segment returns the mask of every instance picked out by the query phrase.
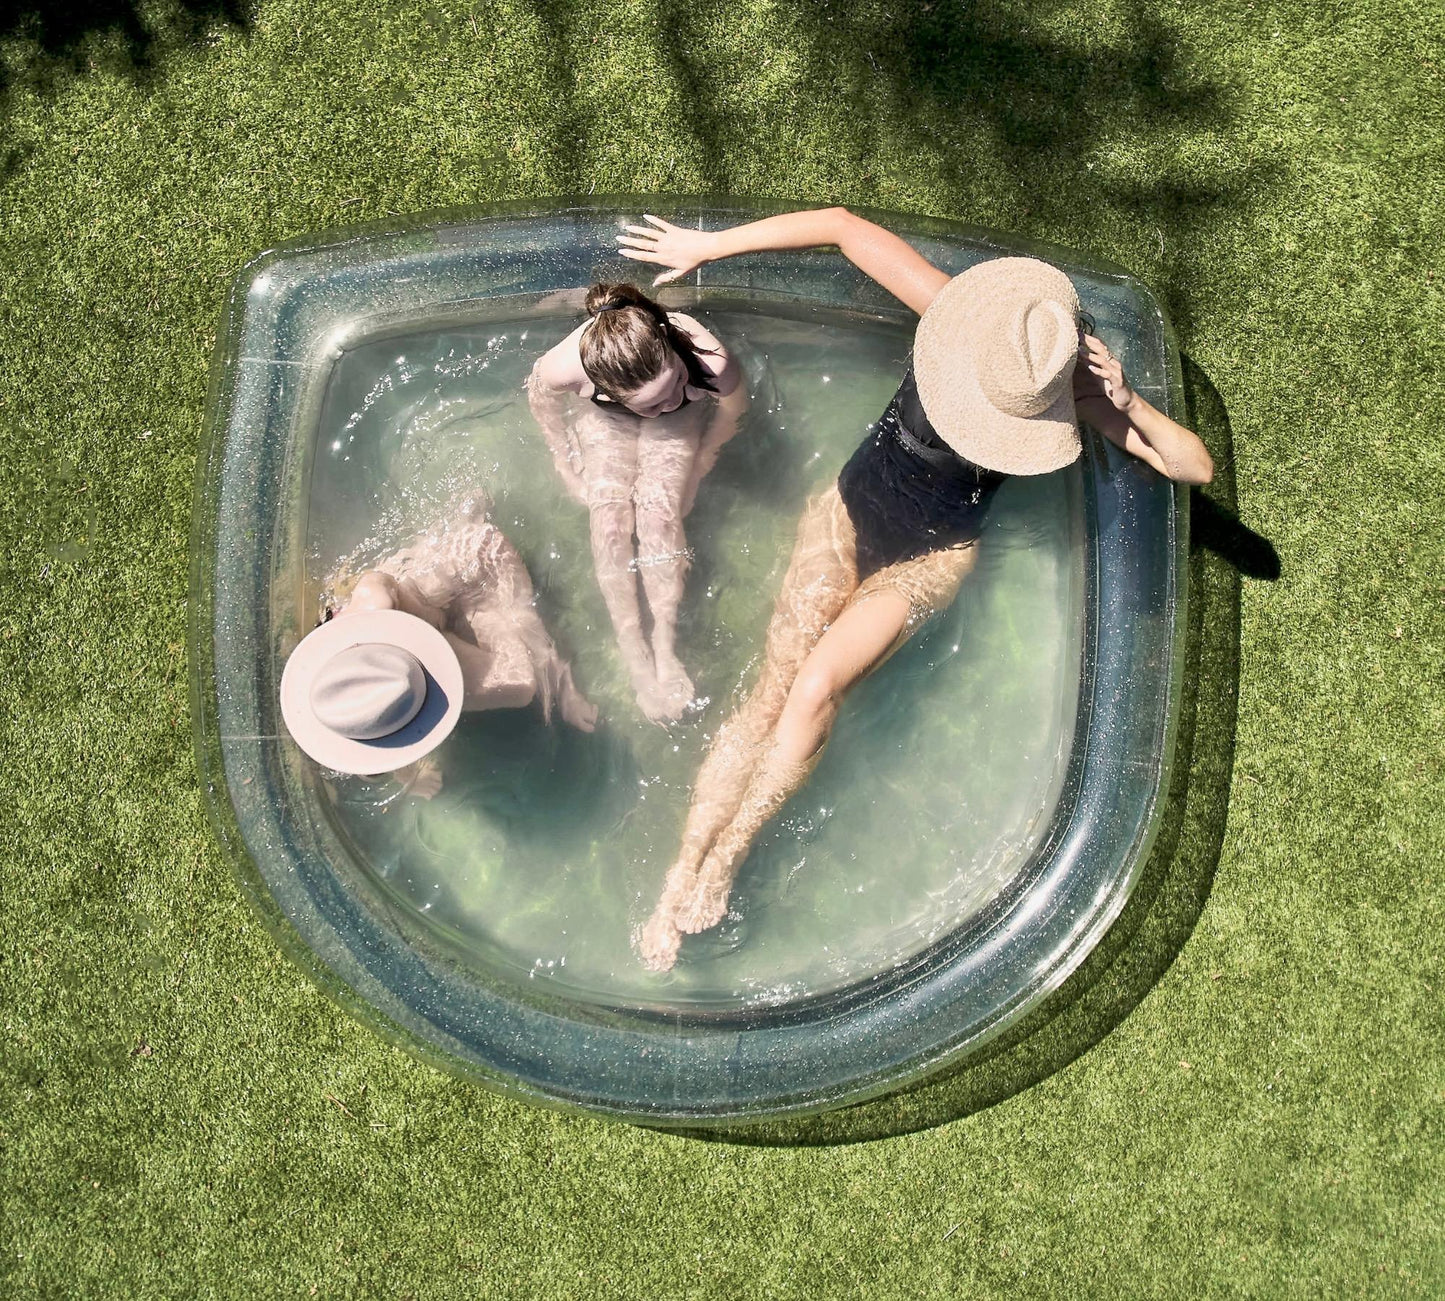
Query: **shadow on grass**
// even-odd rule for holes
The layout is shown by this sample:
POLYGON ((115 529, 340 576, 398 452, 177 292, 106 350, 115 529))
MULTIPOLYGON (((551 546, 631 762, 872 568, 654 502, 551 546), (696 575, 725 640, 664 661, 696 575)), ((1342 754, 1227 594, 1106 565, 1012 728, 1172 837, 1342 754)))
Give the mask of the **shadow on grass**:
MULTIPOLYGON (((844 138, 832 143, 857 194, 825 196, 872 204, 877 184, 905 169, 928 179, 952 216, 1014 208, 1026 221, 1010 223, 1036 232, 1103 231, 1107 212, 1158 236, 1160 265, 1149 276, 1178 329, 1188 331, 1188 300, 1182 292, 1191 246, 1213 222, 1260 202, 1277 168, 1269 161, 1225 161, 1208 143, 1229 135, 1237 114, 1234 88, 1199 71, 1166 18, 1146 3, 1131 3, 1103 29, 1071 28, 1065 16, 1010 2, 982 7, 967 0, 868 0, 842 7, 824 0, 799 0, 774 12, 781 45, 802 70, 798 79, 857 105, 844 138)), ((756 122, 736 111, 736 87, 716 77, 716 33, 728 26, 729 14, 716 0, 659 0, 658 68, 677 89, 673 121, 705 190, 729 192, 738 160, 757 156, 756 122)), ((780 133, 813 115, 778 102, 780 133)), ((789 198, 790 177, 778 175, 777 197, 789 198)))
POLYGON ((8 57, 0 60, 0 186, 4 186, 24 167, 37 148, 36 142, 13 140, 10 124, 13 95, 23 89, 48 98, 60 94, 69 83, 101 70, 122 75, 142 86, 150 86, 156 74, 156 61, 168 48, 201 43, 215 24, 249 31, 248 0, 168 0, 162 5, 149 5, 140 0, 56 0, 43 4, 13 0, 0 0, 0 43, 8 57))
POLYGON ((199 41, 214 22, 247 29, 250 23, 243 0, 170 0, 163 6, 148 5, 139 0, 55 0, 42 4, 13 0, 0 0, 0 41, 18 43, 17 55, 8 67, 0 68, 0 91, 13 84, 27 84, 43 91, 53 91, 63 81, 100 68, 123 72, 142 80, 149 74, 156 53, 169 44, 199 41))
POLYGON ((817 1117, 747 1126, 725 1131, 691 1131, 694 1137, 741 1144, 809 1146, 852 1143, 917 1131, 962 1118, 1016 1095, 1074 1062, 1121 1023, 1164 975, 1192 933, 1211 890, 1225 830, 1234 750, 1238 691, 1241 574, 1268 567, 1260 558, 1272 555, 1274 576, 1280 569, 1272 545, 1236 521, 1232 435, 1223 402, 1207 376, 1186 357, 1184 361, 1185 394, 1191 419, 1216 459, 1216 475, 1206 494, 1192 493, 1195 512, 1208 523, 1191 540, 1186 665, 1174 764, 1159 836, 1132 897, 1103 940, 1059 990, 972 1061, 914 1089, 817 1117))

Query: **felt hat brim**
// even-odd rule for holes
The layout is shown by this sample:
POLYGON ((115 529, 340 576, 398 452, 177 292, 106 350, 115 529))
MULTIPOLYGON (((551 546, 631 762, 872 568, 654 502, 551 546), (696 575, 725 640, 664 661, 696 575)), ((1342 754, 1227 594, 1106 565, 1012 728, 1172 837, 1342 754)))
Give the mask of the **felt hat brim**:
POLYGON ((310 632, 291 653, 284 668, 280 688, 281 715, 293 739, 308 756, 326 768, 355 775, 376 775, 398 769, 424 756, 441 743, 456 725, 463 704, 463 672, 455 651, 441 632, 416 616, 397 610, 381 610, 339 615, 310 632), (422 664, 427 689, 420 711, 398 731, 374 740, 358 740, 341 735, 318 720, 311 707, 311 693, 318 672, 333 656, 352 646, 383 643, 410 652, 422 664))

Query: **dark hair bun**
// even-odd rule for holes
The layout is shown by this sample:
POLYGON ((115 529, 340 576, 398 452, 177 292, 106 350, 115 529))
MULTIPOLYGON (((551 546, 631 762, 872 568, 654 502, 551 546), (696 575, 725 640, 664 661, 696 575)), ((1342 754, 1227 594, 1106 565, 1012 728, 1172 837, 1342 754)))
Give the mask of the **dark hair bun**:
POLYGON ((664 310, 637 287, 629 283, 617 283, 599 282, 589 288, 585 301, 585 309, 590 318, 602 312, 627 307, 639 307, 661 324, 666 318, 664 310))

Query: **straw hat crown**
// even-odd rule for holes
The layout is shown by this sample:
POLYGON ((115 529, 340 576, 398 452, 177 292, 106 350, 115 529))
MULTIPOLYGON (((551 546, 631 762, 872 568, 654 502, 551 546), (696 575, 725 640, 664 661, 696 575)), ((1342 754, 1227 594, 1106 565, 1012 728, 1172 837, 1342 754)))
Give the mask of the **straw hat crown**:
POLYGON ((979 383, 984 394, 996 408, 1009 415, 1024 418, 1041 415, 1055 402, 1062 387, 1071 381, 1077 338, 1074 317, 1057 301, 1025 299, 981 314, 984 324, 994 326, 979 345, 977 362, 979 383))
POLYGON ((998 258, 969 268, 943 287, 923 315, 914 340, 914 372, 922 409, 941 438, 960 455, 985 468, 1013 474, 1043 474, 1073 462, 1081 449, 1072 395, 1072 376, 1077 354, 1078 296, 1066 274, 1049 264, 1034 258, 998 258))

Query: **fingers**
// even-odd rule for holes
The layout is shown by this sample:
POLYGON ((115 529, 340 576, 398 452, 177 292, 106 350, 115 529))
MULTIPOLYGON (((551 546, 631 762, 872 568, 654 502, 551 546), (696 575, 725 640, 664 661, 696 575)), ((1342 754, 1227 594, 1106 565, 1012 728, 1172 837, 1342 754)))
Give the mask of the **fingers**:
POLYGON ((653 215, 644 213, 644 218, 665 232, 674 229, 672 225, 664 220, 653 215))
POLYGON ((657 276, 652 283, 654 288, 677 280, 684 272, 677 270, 676 270, 657 276))

